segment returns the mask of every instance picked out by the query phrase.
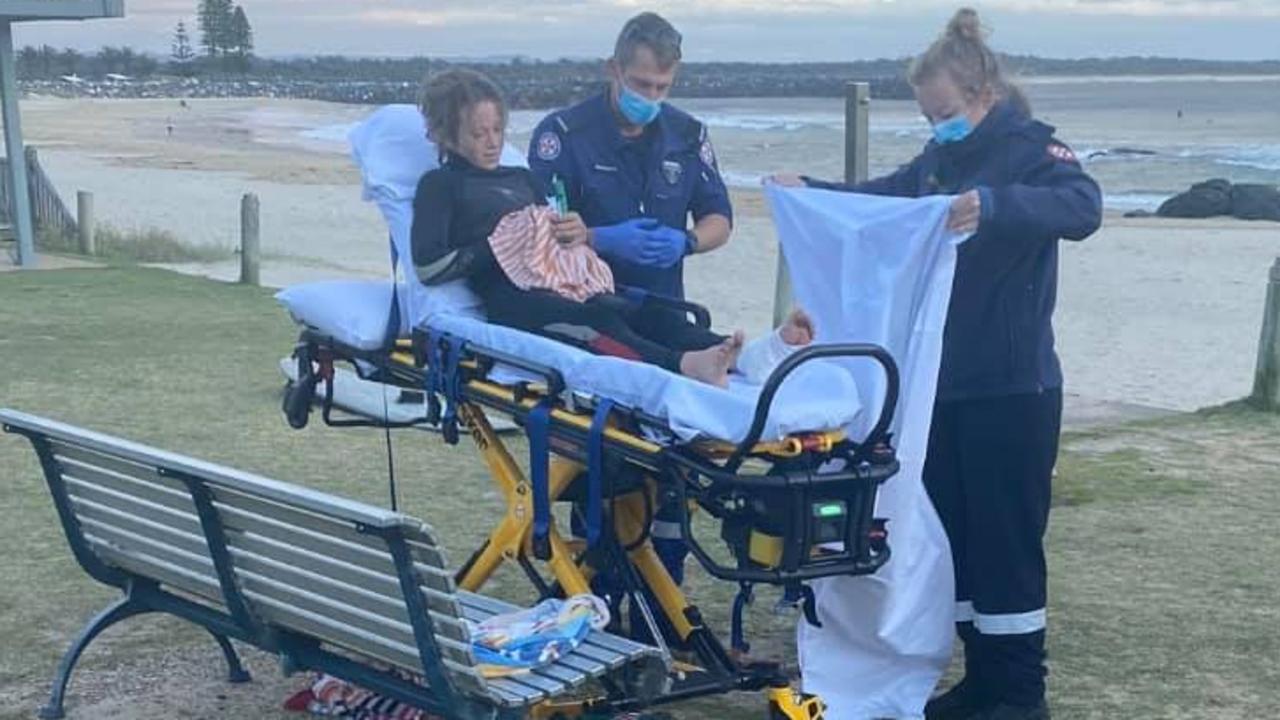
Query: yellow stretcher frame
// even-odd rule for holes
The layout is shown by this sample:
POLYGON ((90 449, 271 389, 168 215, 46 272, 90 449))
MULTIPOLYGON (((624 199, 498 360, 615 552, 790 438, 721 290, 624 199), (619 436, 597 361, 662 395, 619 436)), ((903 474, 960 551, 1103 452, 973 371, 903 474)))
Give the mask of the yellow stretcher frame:
MULTIPOLYGON (((839 346, 811 354, 815 357, 862 354, 881 362, 890 382, 879 422, 862 445, 851 442, 841 431, 807 433, 769 442, 758 441, 764 415, 759 411, 747 442, 737 445, 720 441, 697 441, 675 451, 622 426, 642 418, 638 413, 613 418, 603 430, 603 443, 626 456, 628 462, 647 471, 643 482, 610 497, 611 537, 625 553, 626 560, 652 596, 679 644, 694 649, 696 663, 672 663, 680 680, 658 703, 736 690, 765 690, 771 718, 815 720, 824 716, 822 700, 794 690, 777 667, 742 668, 721 645, 660 561, 647 531, 648 509, 657 506, 661 478, 676 477, 683 504, 692 510, 703 498, 685 496, 686 487, 701 487, 692 481, 725 474, 775 496, 785 488, 768 486, 769 473, 737 475, 746 460, 809 465, 809 473, 827 458, 842 457, 857 465, 852 474, 864 486, 858 511, 867 527, 859 550, 865 557, 854 573, 871 573, 888 559, 883 522, 871 518, 876 487, 898 470, 886 432, 896 401, 897 375, 891 359, 879 347, 839 346)), ((518 419, 546 400, 568 395, 553 372, 544 385, 501 386, 484 378, 492 361, 519 364, 518 360, 467 344, 467 357, 456 370, 464 379, 454 400, 457 420, 476 444, 504 501, 504 515, 456 577, 459 588, 478 593, 503 563, 516 562, 526 570, 538 559, 551 574, 556 590, 567 595, 590 592, 594 572, 581 541, 564 538, 551 516, 544 553, 534 551, 534 487, 488 421, 484 409, 503 411, 518 419)), ((332 379, 333 362, 349 361, 377 379, 411 389, 424 388, 424 366, 434 357, 422 347, 433 340, 424 335, 400 341, 391 353, 371 353, 346 347, 325 336, 304 329, 296 353, 300 377, 286 403, 286 412, 295 428, 305 424, 305 406, 297 398, 296 387, 332 379)), ((577 411, 570 402, 559 401, 550 411, 550 424, 571 438, 554 447, 547 474, 548 496, 553 505, 584 475, 584 463, 565 448, 589 434, 593 415, 577 411)), ((806 551, 811 557, 796 559, 791 537, 752 527, 741 547, 740 564, 762 567, 827 562, 828 566, 847 567, 819 558, 816 541, 806 551)), ((533 720, 582 717, 639 708, 640 703, 603 694, 536 707, 530 716, 533 720)), ((785 375, 808 358, 795 356, 771 378, 762 397, 764 412, 785 375)), ((738 574, 717 565, 691 540, 691 549, 713 576, 738 578, 738 574)), ((324 406, 324 420, 331 425, 376 424, 332 420, 332 382, 324 406)), ((778 578, 810 579, 821 575, 822 564, 813 573, 772 571, 778 578)), ((768 570, 757 570, 743 577, 772 578, 768 570)), ((687 516, 681 530, 691 539, 687 516)))

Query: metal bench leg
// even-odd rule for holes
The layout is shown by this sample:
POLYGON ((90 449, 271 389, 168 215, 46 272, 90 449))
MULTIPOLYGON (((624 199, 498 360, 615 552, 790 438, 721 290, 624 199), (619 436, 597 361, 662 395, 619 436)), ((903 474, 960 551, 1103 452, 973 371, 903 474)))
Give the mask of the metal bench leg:
POLYGON ((61 660, 54 679, 49 702, 39 709, 38 715, 43 720, 57 720, 64 717, 63 703, 66 689, 73 669, 80 656, 94 638, 104 630, 114 624, 137 615, 153 611, 151 609, 137 604, 129 597, 125 597, 109 606, 92 619, 76 639, 61 660))
POLYGON ((250 674, 244 667, 234 648, 227 637, 210 630, 209 631, 221 648, 228 666, 228 682, 235 684, 248 682, 252 679, 250 674))

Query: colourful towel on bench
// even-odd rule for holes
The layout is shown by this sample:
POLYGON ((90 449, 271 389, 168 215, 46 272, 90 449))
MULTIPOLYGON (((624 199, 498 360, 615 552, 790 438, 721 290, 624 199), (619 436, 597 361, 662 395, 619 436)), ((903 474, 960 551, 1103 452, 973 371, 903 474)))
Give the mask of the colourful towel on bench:
POLYGON ((548 599, 530 608, 491 617, 470 626, 473 653, 486 676, 502 675, 551 663, 573 651, 592 629, 602 629, 609 623, 610 613, 604 601, 592 595, 582 594, 564 600, 548 599))

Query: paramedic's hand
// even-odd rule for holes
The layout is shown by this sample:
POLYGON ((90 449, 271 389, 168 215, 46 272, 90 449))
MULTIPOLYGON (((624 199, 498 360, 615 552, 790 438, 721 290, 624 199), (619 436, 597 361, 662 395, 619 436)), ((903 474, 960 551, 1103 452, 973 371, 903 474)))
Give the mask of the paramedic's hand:
POLYGON ((948 230, 965 233, 971 233, 977 231, 982 212, 981 193, 975 189, 955 197, 950 206, 947 225, 948 230))
POLYGON ((648 264, 645 259, 645 249, 648 243, 648 234, 660 226, 657 220, 650 218, 637 218, 614 225, 591 228, 591 244, 600 255, 639 264, 648 264))
POLYGON ((577 212, 570 212, 562 216, 555 218, 552 222, 552 232, 557 243, 561 246, 567 248, 591 243, 591 232, 577 212))
POLYGON ((807 184, 800 175, 792 173, 778 173, 766 178, 764 184, 776 184, 785 187, 806 187, 807 184))
POLYGON ((642 253, 644 264, 664 268, 669 268, 680 262, 687 252, 689 247, 689 235, 684 231, 665 226, 661 226, 648 232, 642 253))

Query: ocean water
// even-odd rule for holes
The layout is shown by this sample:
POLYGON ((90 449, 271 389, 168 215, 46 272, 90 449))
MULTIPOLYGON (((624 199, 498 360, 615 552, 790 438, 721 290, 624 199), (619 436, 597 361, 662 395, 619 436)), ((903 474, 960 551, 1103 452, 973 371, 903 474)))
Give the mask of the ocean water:
MULTIPOLYGON (((1076 78, 1032 81, 1023 84, 1038 117, 1058 128, 1057 138, 1070 145, 1102 186, 1108 206, 1114 209, 1154 209, 1162 200, 1204 179, 1220 177, 1236 182, 1280 184, 1280 77, 1246 78, 1076 78)), ((764 176, 781 170, 834 179, 843 175, 843 99, 834 98, 677 99, 678 105, 708 123, 723 175, 730 186, 757 186, 764 176)), ((928 127, 912 101, 873 101, 870 114, 869 165, 872 175, 888 172, 913 157, 928 139, 928 127)), ((343 118, 310 116, 305 127, 296 131, 291 141, 317 149, 345 152, 345 137, 352 124, 349 112, 343 118)), ((519 147, 527 146, 529 135, 546 110, 513 111, 508 138, 519 147)))

